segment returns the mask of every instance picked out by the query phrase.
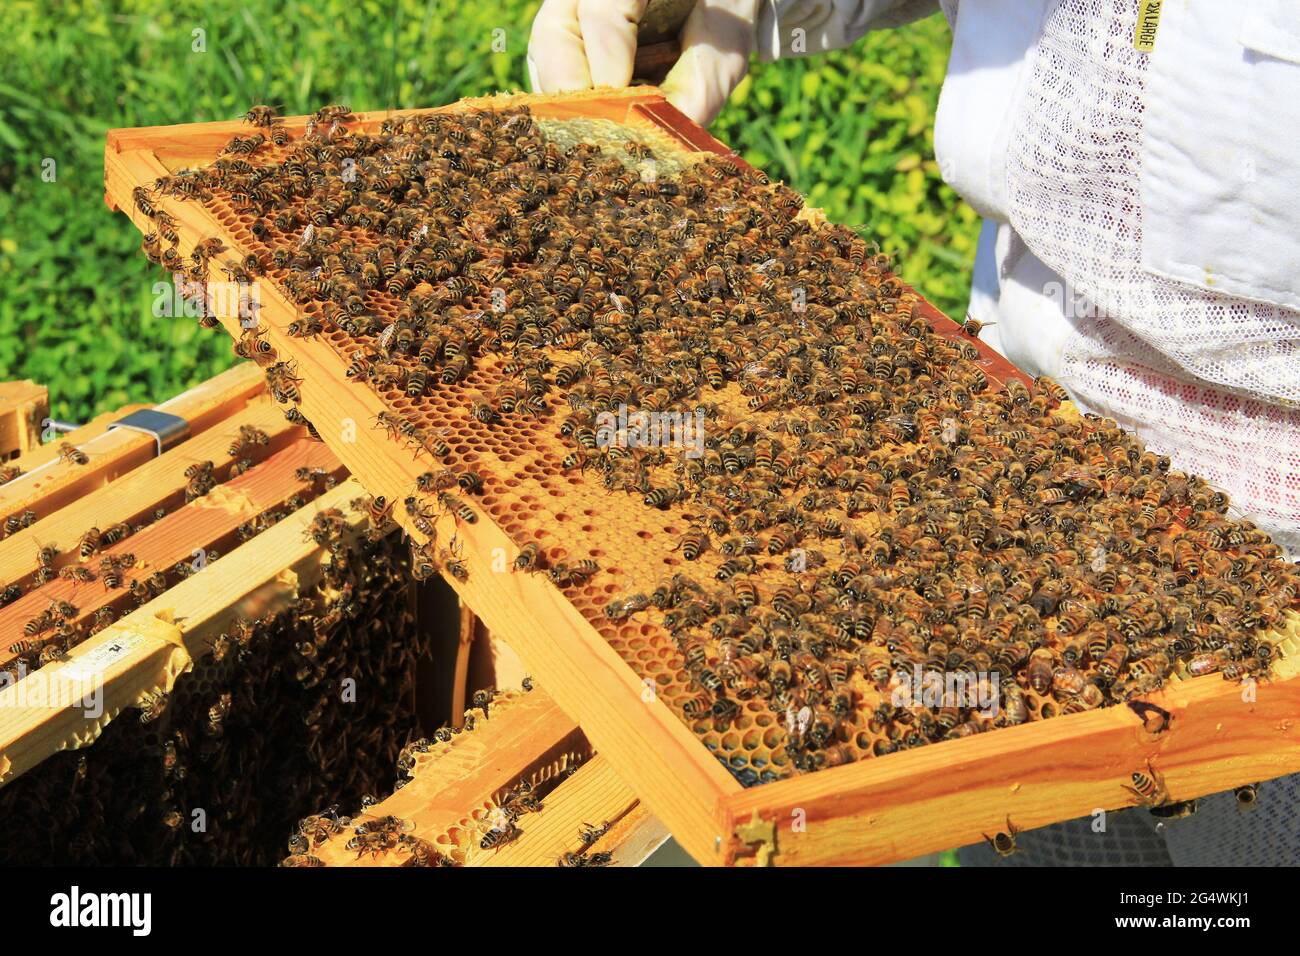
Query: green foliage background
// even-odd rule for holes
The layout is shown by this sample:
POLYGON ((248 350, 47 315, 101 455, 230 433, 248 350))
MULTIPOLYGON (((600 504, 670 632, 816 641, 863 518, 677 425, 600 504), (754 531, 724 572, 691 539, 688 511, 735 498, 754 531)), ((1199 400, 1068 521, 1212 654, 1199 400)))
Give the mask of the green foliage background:
MULTIPOLYGON (((428 106, 503 89, 526 89, 525 49, 536 0, 493 0, 477 4, 438 0, 166 0, 6 0, 0 7, 0 310, 0 379, 31 378, 50 386, 54 415, 76 421, 132 401, 159 401, 233 364, 228 340, 189 321, 153 317, 151 286, 166 276, 142 258, 137 230, 103 204, 102 159, 104 135, 109 128, 233 118, 254 102, 272 103, 291 115, 340 101, 360 110, 428 106), (55 160, 56 182, 42 181, 42 162, 55 160), (504 30, 505 53, 493 53, 494 30, 504 30), (195 30, 203 30, 206 52, 194 52, 195 30)), ((977 216, 942 183, 933 159, 932 123, 950 44, 946 23, 937 16, 899 30, 871 34, 851 49, 818 58, 754 66, 712 131, 774 177, 784 179, 839 222, 856 227, 897 257, 901 273, 944 310, 962 312, 978 228, 977 216)))

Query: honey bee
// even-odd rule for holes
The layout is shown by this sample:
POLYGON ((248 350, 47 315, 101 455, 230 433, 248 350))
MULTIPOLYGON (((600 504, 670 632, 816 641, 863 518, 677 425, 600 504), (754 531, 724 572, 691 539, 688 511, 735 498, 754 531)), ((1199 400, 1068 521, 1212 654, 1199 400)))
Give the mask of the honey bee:
POLYGON ((1117 679, 1119 672, 1124 666, 1128 658, 1128 649, 1126 645, 1117 643, 1111 646, 1097 664, 1097 671, 1108 680, 1113 681, 1117 679))
POLYGON ((384 829, 371 829, 358 828, 357 833, 344 845, 347 850, 356 850, 358 860, 367 852, 371 853, 373 859, 380 855, 398 847, 400 834, 384 829))
POLYGON ((415 495, 407 497, 404 502, 404 508, 414 527, 418 532, 431 542, 436 539, 437 533, 436 527, 433 522, 434 515, 424 509, 415 495))
POLYGON ((1198 806, 1197 800, 1193 800, 1175 803, 1168 803, 1150 808, 1151 815, 1159 819, 1182 819, 1192 816, 1197 812, 1198 806))
POLYGON ((601 839, 609 831, 611 824, 607 821, 598 826, 593 826, 590 824, 584 823, 579 833, 580 839, 584 847, 589 847, 601 839))
POLYGON ((469 577, 469 569, 463 560, 457 545, 454 535, 448 547, 440 555, 444 569, 455 579, 462 582, 467 581, 469 577))
POLYGON ((677 548, 681 550, 684 558, 689 561, 694 561, 709 547, 710 541, 709 536, 704 531, 689 531, 679 539, 677 548))
POLYGON ((161 717, 169 702, 167 693, 159 692, 157 693, 147 693, 141 696, 137 703, 140 710, 140 723, 145 724, 152 723, 161 717))
POLYGON ((1253 810, 1257 807, 1259 784, 1249 784, 1233 789, 1234 796, 1238 810, 1244 812, 1253 810))
POLYGON ((684 492, 680 485, 674 484, 652 489, 644 498, 644 503, 649 506, 663 510, 667 508, 675 501, 682 497, 684 492))
MULTIPOLYGON (((34 637, 53 627, 51 616, 48 611, 28 621, 24 627, 24 634, 26 638, 34 637)), ((18 655, 29 654, 39 646, 36 642, 24 638, 9 645, 8 652, 12 655, 18 655)))
POLYGON ((265 105, 254 105, 243 116, 244 121, 256 127, 270 128, 276 122, 277 112, 274 107, 265 105))
POLYGON ((342 538, 347 526, 346 520, 342 512, 335 508, 323 510, 314 516, 311 523, 304 533, 304 537, 313 541, 318 545, 333 548, 342 538))
POLYGON ((310 815, 300 820, 297 829, 298 834, 305 840, 309 848, 318 847, 334 835, 342 833, 345 828, 346 824, 338 815, 338 806, 334 805, 326 809, 323 813, 310 815))
POLYGON ((73 565, 69 565, 59 570, 58 575, 61 579, 76 583, 88 583, 95 580, 95 575, 90 569, 73 565))
POLYGON ((1045 395, 1057 403, 1069 402, 1069 396, 1065 389, 1048 376, 1038 376, 1034 382, 1034 391, 1045 395))
MULTIPOLYGON (((246 447, 263 446, 269 445, 270 437, 266 432, 251 425, 240 425, 238 437, 232 441, 226 453, 231 457, 237 457, 246 447)), ((194 476, 187 473, 187 477, 194 476)))
POLYGON ((185 476, 188 480, 185 490, 185 498, 187 502, 193 501, 205 495, 219 483, 213 465, 212 461, 203 461, 192 464, 185 469, 185 476))
POLYGON ((296 481, 306 484, 320 483, 327 491, 336 486, 337 482, 333 475, 326 469, 318 467, 302 467, 295 470, 294 476, 296 481))
POLYGON ((576 562, 572 565, 561 563, 554 563, 547 572, 549 579, 561 587, 566 587, 584 582, 599 570, 598 564, 590 559, 585 559, 576 562))
POLYGON ((453 515, 457 520, 470 524, 477 522, 478 516, 468 504, 452 495, 442 491, 438 496, 438 501, 445 511, 453 515))
POLYGON ((403 833, 397 837, 399 847, 409 853, 411 858, 410 866, 418 867, 445 866, 451 866, 455 865, 453 860, 435 850, 428 842, 408 833, 403 833))
POLYGON ((729 559, 720 565, 715 575, 720 580, 725 581, 739 574, 752 574, 756 572, 758 565, 754 558, 746 555, 729 559))
POLYGON ((317 126, 323 126, 331 123, 346 121, 352 117, 352 112, 349 106, 342 104, 331 104, 317 110, 313 117, 313 119, 317 126))
POLYGON ((395 502, 390 502, 384 495, 370 497, 370 499, 359 499, 352 502, 352 507, 364 510, 372 528, 377 530, 384 529, 391 520, 395 502))
POLYGON ((471 471, 463 471, 457 477, 457 484, 462 491, 471 494, 482 494, 484 485, 482 476, 475 472, 471 471))
POLYGON ((223 149, 223 153, 239 155, 248 155, 256 151, 267 141, 265 136, 256 133, 247 137, 234 136, 223 149))
POLYGON ((72 660, 66 649, 78 638, 78 629, 62 627, 55 639, 49 641, 41 648, 37 657, 37 667, 43 667, 56 662, 66 662, 72 660))
POLYGON ((204 726, 205 733, 210 737, 220 737, 224 735, 224 722, 230 711, 232 703, 232 693, 224 692, 219 697, 217 702, 208 709, 206 722, 204 726))
POLYGON ((133 578, 128 585, 128 590, 138 606, 142 606, 152 600, 153 596, 146 582, 133 578))
POLYGON ((93 615, 89 625, 88 632, 91 635, 98 633, 112 624, 116 618, 116 612, 110 607, 105 606, 98 609, 93 615))
POLYGON ((119 559, 114 556, 105 556, 100 563, 99 576, 106 590, 119 588, 123 585, 119 565, 119 559))
POLYGON ((1032 652, 1026 670, 1026 674, 1030 685, 1035 692, 1041 695, 1046 695, 1051 687, 1056 662, 1053 652, 1047 648, 1039 648, 1032 652))
POLYGON ((325 330, 325 324, 321 321, 310 318, 300 318, 287 325, 285 330, 287 335, 297 338, 313 338, 322 334, 325 330))
POLYGON ((416 486, 418 491, 425 494, 432 494, 450 487, 451 483, 445 480, 442 475, 446 474, 450 477, 452 473, 448 469, 446 472, 438 474, 431 472, 425 472, 416 478, 416 486))
MULTIPOLYGON (((287 362, 277 362, 266 368, 266 377, 269 389, 274 399, 281 404, 291 403, 298 404, 301 400, 300 386, 302 381, 287 362)), ((272 350, 264 340, 258 337, 264 330, 259 329, 250 331, 247 335, 253 337, 259 345, 257 347, 260 354, 268 354, 272 350)))
MULTIPOLYGON (((132 527, 127 522, 121 522, 104 530, 101 535, 101 546, 111 546, 120 542, 133 533, 132 527)), ((157 520, 161 517, 156 514, 154 519, 157 520)))
POLYGON ((5 519, 4 526, 4 530, 7 535, 12 535, 23 529, 31 526, 37 521, 37 517, 34 511, 30 510, 11 515, 5 519))
POLYGON ((57 548, 53 546, 40 546, 38 543, 37 558, 37 563, 39 568, 49 568, 53 566, 59 553, 57 548))
POLYGON ((1157 772, 1148 759, 1147 766, 1147 773, 1135 772, 1131 774, 1132 785, 1124 785, 1124 789, 1133 794, 1142 806, 1149 807, 1159 807, 1169 802, 1169 795, 1162 776, 1157 772))
POLYGON ((157 214, 158 210, 154 203, 154 197, 152 191, 142 186, 135 186, 132 191, 132 199, 136 208, 147 217, 154 218, 157 214))
POLYGON ((1010 820, 1009 815, 1006 820, 1007 827, 1006 831, 999 832, 991 838, 985 833, 984 838, 999 857, 1006 858, 1017 852, 1016 837, 1020 831, 1010 820))
POLYGON ((513 566, 516 571, 532 573, 539 569, 541 550, 540 545, 535 542, 529 542, 520 547, 519 553, 515 559, 513 566))
POLYGON ((61 442, 58 448, 59 456, 60 461, 79 466, 83 466, 89 463, 89 458, 84 452, 67 442, 61 442))
POLYGON ((512 821, 504 820, 501 823, 488 829, 481 839, 479 845, 482 850, 497 850, 516 839, 522 834, 522 830, 512 821))

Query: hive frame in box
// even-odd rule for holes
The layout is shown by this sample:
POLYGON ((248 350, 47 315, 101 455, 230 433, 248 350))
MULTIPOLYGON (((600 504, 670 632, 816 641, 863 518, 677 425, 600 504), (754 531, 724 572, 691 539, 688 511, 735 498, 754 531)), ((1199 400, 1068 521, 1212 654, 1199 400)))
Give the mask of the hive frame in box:
MULTIPOLYGON (((290 604, 319 580, 327 552, 308 532, 315 516, 334 507, 343 515, 342 541, 353 543, 370 525, 365 513, 351 505, 365 490, 349 478, 233 550, 198 576, 182 581, 72 649, 67 658, 26 674, 13 688, 0 685, 0 790, 57 752, 94 745, 107 724, 152 693, 169 692, 192 663, 212 652, 214 638, 241 617, 259 616, 290 604), (102 682, 102 708, 91 712, 70 704, 95 676, 102 682)), ((267 394, 261 371, 252 363, 243 363, 165 402, 162 406, 192 416, 202 429, 162 456, 133 465, 134 446, 149 436, 106 434, 107 426, 140 406, 129 406, 103 415, 65 437, 88 455, 85 465, 59 461, 56 444, 33 448, 15 460, 23 476, 1 489, 0 503, 33 509, 40 518, 35 525, 0 539, 0 581, 31 587, 38 543, 58 547, 60 566, 73 565, 78 535, 91 523, 112 524, 176 499, 187 482, 182 469, 196 460, 228 458, 227 447, 241 426, 263 427, 268 443, 257 455, 274 480, 262 483, 262 504, 276 503, 301 487, 292 472, 308 457, 343 478, 337 460, 322 444, 306 441, 304 428, 288 423, 267 394)), ((512 782, 547 759, 553 744, 534 708, 501 709, 509 698, 536 702, 547 714, 557 714, 576 748, 591 753, 576 726, 538 689, 528 696, 516 692, 494 699, 492 721, 482 721, 485 733, 453 736, 459 761, 455 774, 418 779, 402 791, 397 809, 421 823, 450 803, 459 813, 492 797, 496 775, 512 782), (497 746, 513 722, 512 747, 497 746)), ((579 832, 573 812, 620 822, 598 849, 615 850, 615 862, 632 866, 666 838, 666 832, 606 769, 588 767, 567 782, 565 792, 576 807, 505 854, 478 855, 478 865, 506 864, 527 852, 527 861, 553 864, 579 832)), ((125 540, 145 568, 172 563, 162 552, 169 543, 208 548, 230 524, 253 518, 260 504, 237 479, 125 540)), ((83 591, 55 579, 32 591, 38 608, 54 596, 76 597, 82 615, 121 592, 92 586, 83 591)), ((463 713, 469 645, 477 631, 474 616, 462 607, 462 638, 457 659, 455 713, 463 713)), ((339 852, 336 858, 349 865, 403 865, 410 858, 399 854, 367 855, 339 852)), ((25 617, 21 606, 7 605, 0 609, 0 634, 9 633, 25 617)), ((7 640, 0 643, 0 668, 12 659, 7 640)))
MULTIPOLYGON (((494 697, 487 708, 475 707, 465 713, 475 721, 472 729, 413 752, 409 779, 385 799, 360 813, 356 820, 393 816, 404 821, 406 833, 447 857, 460 856, 464 866, 555 866, 567 852, 609 853, 614 866, 637 866, 667 839, 667 833, 599 754, 594 754, 577 724, 538 686, 529 692, 507 691, 494 697), (520 818, 520 835, 501 846, 484 850, 479 841, 500 819, 495 815, 503 794, 525 780, 542 796, 542 807, 520 818), (579 835, 585 826, 610 825, 606 834, 586 849, 579 835)), ((396 867, 412 865, 408 853, 369 853, 349 848, 349 828, 308 851, 327 866, 396 867)))
POLYGON ((176 680, 197 660, 211 653, 211 641, 251 609, 263 614, 287 608, 299 592, 318 581, 326 551, 305 535, 318 509, 337 507, 346 517, 345 541, 357 539, 369 524, 363 512, 350 509, 348 502, 362 491, 357 483, 349 479, 205 571, 203 575, 187 578, 70 650, 68 660, 47 665, 0 692, 0 786, 6 785, 58 751, 91 746, 123 709, 138 705, 142 694, 170 692, 176 680), (90 717, 80 706, 64 706, 69 690, 88 687, 93 679, 101 684, 102 712, 90 717))
MULTIPOLYGON (((243 474, 231 477, 209 493, 188 501, 186 468, 203 459, 220 461, 238 426, 229 421, 117 478, 109 489, 91 493, 54 512, 42 514, 36 524, 6 537, 0 544, 0 581, 30 584, 35 571, 33 556, 41 546, 57 548, 53 565, 61 570, 78 564, 79 538, 89 526, 109 528, 120 522, 134 523, 159 506, 172 507, 168 515, 120 541, 100 547, 94 558, 130 553, 152 570, 194 560, 195 548, 224 550, 238 541, 238 528, 267 508, 276 507, 302 489, 293 472, 300 467, 318 467, 338 478, 345 476, 335 456, 320 444, 309 439, 302 427, 288 424, 268 395, 237 410, 238 424, 259 427, 268 438, 256 464, 243 474)), ((0 608, 0 634, 15 633, 56 598, 72 602, 77 608, 75 619, 87 626, 98 608, 124 600, 121 591, 64 579, 61 575, 0 608)), ((6 642, 0 642, 0 666, 8 665, 16 655, 6 642)), ((74 468, 94 469, 94 457, 85 464, 74 468)), ((135 567, 123 576, 144 576, 135 567)))
MULTIPOLYGON (((75 600, 80 618, 126 593, 93 584, 82 588, 58 578, 32 588, 37 545, 57 547, 57 567, 76 565, 77 539, 87 525, 132 520, 170 502, 168 514, 123 541, 143 568, 157 569, 215 544, 227 552, 231 528, 302 490, 293 472, 302 465, 319 465, 340 478, 343 470, 331 452, 306 438, 305 428, 288 424, 267 394, 260 370, 246 362, 192 388, 158 406, 195 422, 196 432, 178 448, 156 458, 152 436, 105 429, 137 405, 107 413, 64 437, 89 457, 85 465, 59 461, 56 444, 33 448, 16 460, 23 474, 0 489, 0 512, 32 509, 39 519, 34 525, 0 539, 0 582, 25 584, 30 593, 0 609, 0 657, 0 668, 12 662, 11 634, 30 610, 57 596, 75 600), (269 439, 253 468, 193 502, 181 504, 186 466, 202 458, 220 460, 241 425, 262 425, 269 439)), ((321 508, 338 507, 346 518, 345 540, 352 541, 369 525, 366 516, 348 504, 363 491, 354 481, 344 481, 198 574, 168 588, 165 592, 72 648, 66 661, 53 662, 0 689, 0 788, 60 750, 89 746, 121 709, 137 704, 142 694, 170 690, 176 678, 211 649, 210 640, 239 617, 282 608, 318 579, 326 550, 303 534, 321 508), (95 676, 102 684, 103 710, 93 717, 68 703, 68 690, 84 689, 95 676)))
MULTIPOLYGON (((1297 663, 1294 657, 1280 661, 1273 679, 1247 692, 1214 676, 1177 682, 1147 699, 1171 715, 1167 731, 1149 735, 1136 711, 1126 707, 1060 717, 744 789, 659 698, 644 699, 642 680, 561 592, 542 575, 491 574, 495 555, 513 555, 519 546, 489 515, 457 529, 471 576, 451 584, 491 631, 513 647, 560 706, 578 722, 593 745, 690 854, 703 864, 878 864, 970 842, 1003 828, 1008 817, 1022 830, 1134 803, 1122 785, 1153 760, 1174 799, 1182 800, 1300 770, 1297 663)), ((259 317, 274 351, 297 362, 303 409, 348 468, 370 491, 400 502, 426 465, 397 454, 365 425, 356 425, 355 440, 343 440, 338 424, 371 422, 386 407, 377 395, 334 374, 337 358, 328 344, 284 334, 298 310, 278 289, 264 282, 259 317)), ((248 129, 239 121, 110 131, 105 156, 106 201, 146 231, 150 223, 132 203, 132 191, 178 169, 209 163, 232 136, 248 129)), ((441 111, 527 104, 539 118, 606 119, 669 136, 684 149, 734 155, 648 87, 547 97, 519 95, 462 101, 441 111)), ((244 254, 213 213, 193 202, 160 202, 178 221, 183 256, 201 239, 215 234, 244 254)), ((997 385, 1026 377, 978 342, 984 372, 997 385)), ((944 337, 960 337, 957 327, 922 299, 918 310, 944 337)), ((373 129, 386 117, 427 111, 358 114, 352 128, 373 129)), ((289 133, 302 133, 308 117, 286 118, 289 133)), ((220 321, 233 336, 242 333, 236 316, 220 321)))
MULTIPOLYGON (((42 518, 80 500, 157 456, 154 439, 142 433, 107 427, 129 413, 148 406, 133 404, 101 415, 51 444, 34 447, 11 464, 21 467, 22 477, 0 486, 0 521, 30 509, 42 518), (58 445, 65 442, 82 450, 91 460, 86 466, 60 461, 58 445)), ((242 363, 156 406, 158 410, 184 418, 189 425, 194 438, 241 409, 266 390, 263 377, 252 363, 242 363)), ((0 578, 4 577, 5 566, 0 562, 0 578)))

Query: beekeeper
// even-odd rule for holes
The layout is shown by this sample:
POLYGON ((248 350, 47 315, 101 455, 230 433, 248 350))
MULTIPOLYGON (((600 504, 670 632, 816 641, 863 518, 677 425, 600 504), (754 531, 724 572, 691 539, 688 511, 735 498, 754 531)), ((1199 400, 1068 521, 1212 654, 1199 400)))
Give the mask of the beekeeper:
MULTIPOLYGON (((901 24, 942 9, 953 30, 952 54, 937 113, 935 143, 941 174, 984 218, 968 315, 984 325, 983 339, 1022 369, 1059 380, 1086 409, 1115 418, 1176 463, 1231 493, 1235 508, 1252 518, 1295 556, 1300 554, 1300 4, 1292 0, 828 0, 699 0, 681 34, 682 56, 661 86, 671 102, 700 124, 710 123, 747 70, 751 53, 766 61, 849 46, 869 30, 901 24)), ((533 24, 528 63, 534 88, 545 92, 629 83, 644 0, 545 0, 533 24)), ((1300 862, 1300 836, 1264 837, 1255 824, 1222 852, 1245 863, 1300 862)), ((1178 849, 1175 834, 1195 833, 1206 812, 1164 828, 1171 856, 1178 861, 1207 861, 1204 838, 1178 849)))

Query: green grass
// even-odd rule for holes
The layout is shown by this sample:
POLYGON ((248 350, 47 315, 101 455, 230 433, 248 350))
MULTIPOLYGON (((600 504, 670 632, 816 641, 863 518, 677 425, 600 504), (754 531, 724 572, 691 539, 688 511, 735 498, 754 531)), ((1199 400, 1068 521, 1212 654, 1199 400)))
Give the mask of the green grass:
MULTIPOLYGON (((131 401, 159 401, 233 363, 226 337, 199 330, 193 321, 153 317, 151 285, 165 277, 138 253, 139 235, 123 216, 110 213, 102 201, 102 139, 109 128, 233 118, 254 102, 271 102, 287 113, 307 112, 327 102, 345 101, 357 110, 438 105, 465 96, 526 87, 524 56, 534 2, 453 3, 449 0, 353 0, 208 2, 5 0, 0 12, 0 290, 0 379, 31 378, 50 385, 54 415, 75 421, 131 401), (493 30, 505 30, 506 52, 493 53, 493 30), (47 158, 55 162, 55 181, 44 181, 47 158), (195 52, 196 30, 202 30, 203 52, 195 52)), ((757 66, 714 126, 715 134, 773 176, 787 180, 836 221, 855 226, 897 256, 901 273, 943 309, 963 309, 978 225, 976 217, 940 180, 933 158, 932 122, 948 51, 948 27, 936 16, 904 29, 871 34, 852 49, 820 58, 757 66)))

